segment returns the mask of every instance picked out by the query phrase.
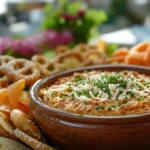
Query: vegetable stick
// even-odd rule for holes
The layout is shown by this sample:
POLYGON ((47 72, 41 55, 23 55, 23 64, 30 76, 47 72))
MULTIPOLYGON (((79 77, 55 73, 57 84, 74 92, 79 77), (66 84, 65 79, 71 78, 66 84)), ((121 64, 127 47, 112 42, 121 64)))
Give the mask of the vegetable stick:
POLYGON ((126 57, 124 63, 127 64, 141 65, 144 65, 144 61, 142 56, 140 54, 136 53, 132 54, 131 54, 127 56, 126 57))
POLYGON ((112 57, 120 57, 123 56, 121 57, 125 56, 124 57, 128 55, 129 53, 129 49, 127 48, 121 48, 119 49, 118 49, 114 52, 112 57))
POLYGON ((144 55, 144 62, 145 60, 144 65, 149 66, 150 66, 150 42, 149 45, 144 55))
POLYGON ((139 44, 138 44, 131 48, 130 52, 132 53, 137 52, 141 53, 145 52, 148 47, 149 43, 150 42, 143 42, 139 44))

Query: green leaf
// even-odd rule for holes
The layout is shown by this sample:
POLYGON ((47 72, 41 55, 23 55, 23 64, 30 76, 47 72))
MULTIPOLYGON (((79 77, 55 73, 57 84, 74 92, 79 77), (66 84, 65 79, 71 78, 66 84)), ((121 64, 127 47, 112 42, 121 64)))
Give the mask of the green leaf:
POLYGON ((58 4, 60 7, 64 7, 68 2, 68 0, 59 0, 58 4))
POLYGON ((52 59, 56 57, 56 52, 54 50, 50 49, 46 49, 43 54, 45 56, 49 58, 50 59, 52 59))
POLYGON ((97 12, 97 18, 98 18, 97 22, 100 23, 107 21, 107 16, 105 12, 104 11, 101 11, 97 12))
POLYGON ((56 20, 52 19, 54 18, 50 18, 48 19, 44 19, 42 25, 43 29, 54 29, 55 28, 57 24, 56 20))
POLYGON ((118 45, 116 44, 109 44, 107 48, 106 55, 107 53, 107 56, 111 57, 114 52, 115 52, 118 47, 118 45))
POLYGON ((22 39, 26 38, 26 36, 21 34, 17 34, 12 37, 14 39, 22 39))
POLYGON ((105 12, 103 11, 99 11, 95 9, 91 9, 87 11, 86 15, 87 19, 92 20, 94 24, 98 25, 99 24, 107 20, 107 16, 105 12))
POLYGON ((62 17, 59 18, 59 23, 63 25, 64 24, 66 23, 65 19, 62 17))
POLYGON ((46 4, 44 8, 45 13, 50 13, 52 9, 52 4, 46 4))
POLYGON ((82 3, 80 1, 76 1, 74 2, 73 2, 66 6, 66 11, 71 14, 74 14, 82 8, 82 3))
POLYGON ((96 26, 92 28, 91 27, 90 34, 90 38, 98 37, 100 34, 99 34, 97 26, 96 26))
POLYGON ((79 19, 76 21, 76 25, 80 27, 83 23, 81 19, 79 19))

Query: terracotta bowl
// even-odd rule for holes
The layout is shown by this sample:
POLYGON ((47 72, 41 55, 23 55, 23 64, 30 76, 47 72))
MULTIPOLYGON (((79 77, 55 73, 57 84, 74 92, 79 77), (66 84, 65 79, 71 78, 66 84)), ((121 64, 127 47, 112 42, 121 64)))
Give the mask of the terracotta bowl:
POLYGON ((88 115, 82 116, 75 114, 55 109, 45 104, 40 97, 39 90, 44 87, 49 86, 55 82, 58 78, 71 75, 75 72, 81 72, 85 70, 101 70, 114 71, 129 70, 136 71, 143 74, 150 75, 150 68, 133 66, 105 65, 103 66, 94 66, 76 69, 63 72, 49 76, 38 81, 34 84, 30 92, 31 98, 30 106, 32 110, 34 116, 37 123, 41 129, 47 136, 49 140, 57 147, 62 150, 122 150, 150 150, 150 113, 137 114, 120 116, 92 116, 88 115))

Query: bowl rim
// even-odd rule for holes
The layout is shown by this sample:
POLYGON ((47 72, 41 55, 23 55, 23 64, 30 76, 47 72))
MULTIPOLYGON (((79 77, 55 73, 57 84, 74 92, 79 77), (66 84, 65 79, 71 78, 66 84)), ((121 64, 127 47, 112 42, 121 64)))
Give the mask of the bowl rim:
MULTIPOLYGON (((41 103, 42 99, 40 97, 35 95, 35 90, 37 90, 45 83, 49 80, 54 79, 52 78, 57 78, 62 75, 66 75, 70 73, 70 74, 75 72, 87 70, 102 69, 107 70, 107 68, 111 68, 115 70, 116 69, 132 71, 135 71, 134 69, 144 71, 150 73, 150 67, 146 67, 134 65, 97 65, 95 66, 91 66, 78 68, 72 69, 65 71, 53 74, 53 75, 48 76, 41 79, 40 79, 34 83, 30 90, 30 95, 32 103, 33 102, 41 108, 42 108, 48 111, 51 111, 58 114, 68 117, 70 117, 78 119, 82 118, 83 119, 105 119, 109 120, 114 119, 131 119, 142 118, 148 116, 150 116, 150 112, 146 112, 134 114, 121 115, 115 116, 116 115, 108 116, 109 115, 105 116, 87 115, 83 115, 69 112, 62 110, 57 109, 50 106, 42 102, 41 103)), ((141 72, 139 71, 137 71, 137 72, 141 72)))

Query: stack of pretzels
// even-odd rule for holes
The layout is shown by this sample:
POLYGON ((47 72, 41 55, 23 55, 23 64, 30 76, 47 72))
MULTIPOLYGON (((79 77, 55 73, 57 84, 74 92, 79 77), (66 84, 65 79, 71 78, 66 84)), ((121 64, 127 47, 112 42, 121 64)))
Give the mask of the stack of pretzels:
POLYGON ((15 58, 10 56, 2 55, 0 57, 0 87, 6 87, 13 82, 15 82, 21 79, 25 79, 27 84, 25 85, 30 86, 38 80, 39 78, 51 75, 52 74, 62 71, 74 68, 92 65, 105 64, 107 63, 107 57, 105 53, 100 50, 97 46, 90 46, 86 44, 79 44, 73 49, 69 49, 68 47, 62 46, 58 47, 56 50, 57 56, 52 60, 51 60, 44 56, 40 55, 35 55, 29 60, 21 58, 15 58))

